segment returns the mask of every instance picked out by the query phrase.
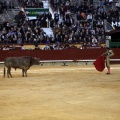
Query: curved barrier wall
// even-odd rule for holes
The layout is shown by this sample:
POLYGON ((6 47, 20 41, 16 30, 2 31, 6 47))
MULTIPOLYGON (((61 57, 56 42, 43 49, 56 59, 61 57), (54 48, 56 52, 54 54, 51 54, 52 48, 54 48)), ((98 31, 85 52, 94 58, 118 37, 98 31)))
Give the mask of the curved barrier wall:
MULTIPOLYGON (((5 61, 3 60, 7 57, 11 57, 26 56, 30 56, 40 58, 40 60, 76 60, 74 61, 79 60, 91 60, 95 59, 100 56, 100 55, 106 51, 103 47, 102 49, 74 49, 58 50, 5 50, 7 51, 0 50, 0 62, 5 61)), ((113 49, 113 50, 115 54, 111 59, 120 59, 120 49, 113 49)))

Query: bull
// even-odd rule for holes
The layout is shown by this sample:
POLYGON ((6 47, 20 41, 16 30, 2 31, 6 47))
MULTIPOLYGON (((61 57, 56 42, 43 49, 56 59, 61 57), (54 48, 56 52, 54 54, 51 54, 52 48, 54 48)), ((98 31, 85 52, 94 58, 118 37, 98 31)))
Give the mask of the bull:
POLYGON ((23 76, 27 77, 27 71, 31 66, 35 65, 39 65, 40 63, 38 58, 33 57, 29 57, 25 56, 27 57, 21 56, 23 57, 7 57, 4 61, 4 78, 6 74, 6 70, 5 67, 7 67, 7 75, 8 77, 12 77, 11 70, 11 68, 14 68, 16 70, 18 68, 22 69, 22 77, 25 77, 23 76))

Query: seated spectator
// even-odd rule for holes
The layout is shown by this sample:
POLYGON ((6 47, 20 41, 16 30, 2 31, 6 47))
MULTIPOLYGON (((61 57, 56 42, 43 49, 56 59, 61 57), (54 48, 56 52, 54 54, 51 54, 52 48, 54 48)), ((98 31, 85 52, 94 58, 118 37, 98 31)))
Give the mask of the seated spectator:
POLYGON ((70 34, 68 41, 68 43, 72 43, 72 34, 70 34))
POLYGON ((87 45, 86 42, 83 42, 82 47, 81 45, 80 49, 85 49, 87 45))
POLYGON ((94 37, 96 36, 92 36, 92 46, 97 46, 98 42, 96 38, 94 37))
POLYGON ((50 46, 51 45, 47 44, 41 49, 44 50, 50 50, 50 46))
POLYGON ((17 44, 21 45, 22 43, 22 38, 20 36, 17 41, 17 44))
POLYGON ((90 41, 87 43, 87 47, 88 45, 89 47, 93 45, 92 44, 90 41))
POLYGON ((23 44, 20 45, 21 49, 21 50, 25 50, 24 46, 23 45, 23 44))
POLYGON ((36 49, 38 46, 38 42, 36 38, 35 37, 33 43, 35 46, 36 49))
POLYGON ((81 20, 81 14, 79 10, 78 13, 77 12, 76 17, 78 21, 81 20))
POLYGON ((84 12, 82 12, 81 15, 81 19, 84 20, 86 19, 86 16, 84 12))
POLYGON ((87 15, 87 19, 89 22, 93 22, 92 21, 93 18, 92 13, 91 13, 87 15))
POLYGON ((109 0, 109 4, 111 5, 113 1, 114 0, 109 0))
POLYGON ((35 50, 39 50, 41 49, 37 46, 36 48, 35 46, 35 50))
POLYGON ((35 8, 43 8, 43 2, 40 0, 28 0, 30 1, 26 0, 21 0, 22 7, 26 8, 24 7, 35 8))
POLYGON ((7 45, 5 46, 4 46, 2 50, 9 50, 9 46, 7 45))
POLYGON ((57 44, 53 46, 53 49, 56 50, 62 50, 63 48, 64 47, 60 45, 62 44, 57 44))

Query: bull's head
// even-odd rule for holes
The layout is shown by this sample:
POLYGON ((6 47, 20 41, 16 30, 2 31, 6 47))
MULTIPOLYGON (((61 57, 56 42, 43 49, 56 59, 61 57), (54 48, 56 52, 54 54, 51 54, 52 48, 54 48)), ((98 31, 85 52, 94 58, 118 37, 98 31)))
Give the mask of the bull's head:
POLYGON ((35 65, 39 65, 40 63, 40 59, 35 57, 33 58, 34 60, 33 64, 35 65))

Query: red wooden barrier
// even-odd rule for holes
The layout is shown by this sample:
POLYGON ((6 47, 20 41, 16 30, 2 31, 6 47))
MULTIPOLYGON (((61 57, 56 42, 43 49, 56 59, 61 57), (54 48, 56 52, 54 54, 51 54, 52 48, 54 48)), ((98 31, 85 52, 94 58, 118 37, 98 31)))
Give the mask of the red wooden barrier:
MULTIPOLYGON (((42 60, 80 60, 95 59, 99 56, 104 52, 107 51, 103 48, 99 49, 76 49, 60 50, 8 50, 6 51, 0 50, 0 62, 5 61, 3 60, 7 57, 11 57, 26 56, 38 57, 39 58, 42 60)), ((112 58, 113 59, 120 59, 120 50, 119 48, 117 49, 118 48, 114 49, 113 50, 115 54, 112 58)))

